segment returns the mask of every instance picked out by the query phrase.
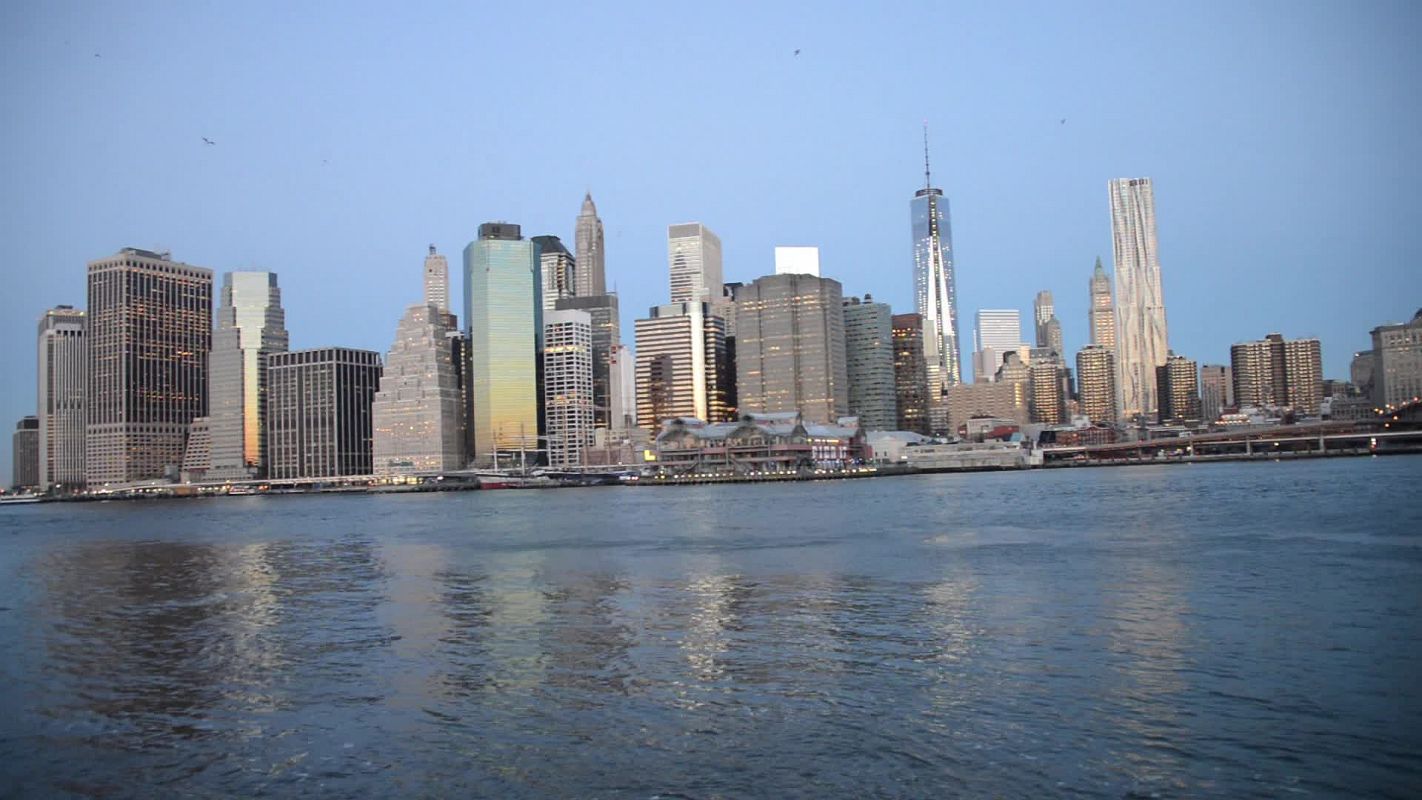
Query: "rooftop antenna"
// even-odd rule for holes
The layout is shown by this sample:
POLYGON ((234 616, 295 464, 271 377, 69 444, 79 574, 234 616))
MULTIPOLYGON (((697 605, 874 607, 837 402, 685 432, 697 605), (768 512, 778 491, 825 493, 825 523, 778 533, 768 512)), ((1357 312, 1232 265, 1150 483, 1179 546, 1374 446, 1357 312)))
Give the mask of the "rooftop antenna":
POLYGON ((923 132, 925 156, 925 189, 931 189, 931 177, 929 161, 928 126, 927 120, 923 121, 923 132))

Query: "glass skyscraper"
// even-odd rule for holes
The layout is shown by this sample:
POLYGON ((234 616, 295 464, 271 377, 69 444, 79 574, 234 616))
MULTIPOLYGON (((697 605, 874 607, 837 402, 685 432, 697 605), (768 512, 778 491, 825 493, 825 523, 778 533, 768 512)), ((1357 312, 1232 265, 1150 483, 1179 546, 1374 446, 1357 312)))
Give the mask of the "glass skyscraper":
POLYGON ((541 258, 535 243, 522 237, 519 225, 497 222, 480 225, 478 238, 464 249, 464 302, 472 378, 472 460, 476 466, 494 466, 499 453, 524 452, 531 463, 539 447, 542 418, 541 363, 543 324, 541 258))
POLYGON ((238 271, 225 273, 209 365, 209 424, 212 436, 210 477, 216 479, 240 479, 265 476, 266 462, 264 433, 267 409, 267 357, 273 353, 286 352, 289 343, 275 272, 238 271))
POLYGON ((940 189, 932 187, 925 161, 925 187, 916 191, 911 205, 916 310, 923 318, 923 338, 931 404, 939 401, 946 392, 947 387, 962 382, 959 347, 959 331, 949 209, 949 204, 940 189))

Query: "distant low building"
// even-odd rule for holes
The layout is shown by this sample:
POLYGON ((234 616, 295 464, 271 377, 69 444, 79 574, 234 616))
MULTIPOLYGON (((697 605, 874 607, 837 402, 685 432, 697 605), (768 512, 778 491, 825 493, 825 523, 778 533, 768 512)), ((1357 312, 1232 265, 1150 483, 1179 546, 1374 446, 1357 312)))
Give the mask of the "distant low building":
POLYGON ((743 475, 755 472, 790 472, 818 468, 837 468, 866 462, 871 456, 864 429, 856 418, 844 418, 834 425, 806 424, 798 413, 783 412, 770 414, 745 413, 739 421, 708 424, 698 419, 676 418, 664 422, 662 432, 656 439, 656 462, 661 471, 673 474, 723 473, 743 475))

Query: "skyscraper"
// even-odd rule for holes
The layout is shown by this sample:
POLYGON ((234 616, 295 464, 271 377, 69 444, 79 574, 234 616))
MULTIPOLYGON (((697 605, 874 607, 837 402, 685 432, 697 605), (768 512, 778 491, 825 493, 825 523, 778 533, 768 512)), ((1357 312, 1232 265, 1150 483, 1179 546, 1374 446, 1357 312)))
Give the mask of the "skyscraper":
POLYGON ((431 244, 424 265, 424 304, 429 305, 434 305, 440 313, 448 313, 450 306, 449 299, 448 266, 446 257, 437 253, 435 245, 431 244))
POLYGON ((1373 346, 1371 364, 1372 401, 1379 407, 1390 405, 1395 406, 1411 402, 1422 396, 1422 309, 1407 323, 1378 326, 1370 332, 1373 346))
POLYGON ((799 412, 806 422, 831 423, 848 412, 848 382, 845 360, 843 301, 841 283, 832 279, 792 273, 760 277, 737 291, 736 390, 740 410, 765 413, 799 412))
POLYGON ((1035 340, 1037 348, 1045 348, 1062 355, 1061 327, 1054 312, 1054 304, 1051 292, 1047 290, 1037 292, 1034 302, 1035 340))
POLYGON ((545 315, 554 310, 559 299, 572 297, 576 294, 577 270, 573 257, 557 236, 543 235, 531 239, 538 251, 542 276, 541 287, 542 308, 545 315))
POLYGON ((723 281, 721 243, 719 237, 700 223, 671 224, 668 229, 668 250, 671 303, 694 302, 716 303, 721 297, 723 281))
POLYGON ((727 370, 723 319, 710 314, 709 304, 685 302, 662 305, 650 309, 649 318, 635 320, 636 406, 638 426, 653 432, 666 420, 678 417, 693 417, 710 422, 724 421, 730 414, 726 401, 729 386, 734 380, 727 370))
POLYGON ((278 479, 373 475, 372 440, 373 436, 372 405, 381 377, 380 353, 341 347, 329 347, 271 354, 268 359, 268 440, 269 478, 278 479))
POLYGON ((850 414, 857 416, 865 429, 877 431, 895 430, 897 426, 897 413, 892 314, 889 304, 873 302, 872 297, 866 294, 863 301, 853 297, 847 299, 843 307, 846 370, 848 379, 848 409, 850 414))
POLYGON ((1069 418, 1068 414, 1063 365, 1057 356, 1034 357, 1028 367, 1031 417, 1033 422, 1051 425, 1065 424, 1069 418))
POLYGON ((592 446, 594 437, 593 334, 592 316, 586 310, 562 309, 549 312, 545 318, 543 361, 548 464, 562 469, 581 465, 586 451, 592 446))
POLYGON ((620 345, 620 316, 618 298, 614 293, 563 298, 556 300, 555 310, 580 310, 589 314, 592 340, 593 398, 594 428, 608 428, 612 426, 613 410, 611 363, 613 350, 620 345))
POLYGON ((449 327, 449 316, 433 304, 410 306, 398 324, 395 339, 387 355, 372 406, 372 443, 374 475, 392 475, 460 469, 464 467, 464 427, 460 373, 450 338, 457 333, 449 327))
POLYGON ((897 417, 897 429, 927 435, 929 431, 928 402, 928 381, 923 341, 923 317, 919 313, 893 315, 891 319, 894 348, 894 362, 897 417))
POLYGON ((1122 418, 1131 419, 1139 415, 1152 416, 1157 410, 1156 367, 1165 363, 1168 352, 1166 315, 1162 289, 1152 183, 1149 178, 1111 180, 1109 186, 1115 266, 1116 336, 1119 407, 1122 418))
POLYGON ((215 480, 243 479, 264 476, 266 463, 264 434, 267 405, 267 356, 287 350, 289 341, 275 272, 238 272, 225 273, 209 365, 210 374, 208 412, 211 441, 211 468, 206 476, 215 480))
POLYGON ((38 324, 37 416, 38 420, 38 486, 43 491, 51 487, 77 488, 85 482, 85 441, 88 368, 87 324, 85 313, 64 304, 46 312, 38 324))
POLYGON ((631 429, 638 426, 636 371, 636 361, 629 347, 620 343, 611 352, 609 369, 610 395, 610 429, 616 438, 626 437, 631 429))
POLYGON ((536 244, 522 238, 519 226, 506 223, 483 223, 479 228, 479 237, 464 250, 465 316, 469 339, 472 389, 473 447, 471 459, 478 467, 493 466, 499 452, 537 452, 542 420, 541 356, 543 320, 541 262, 536 244))
POLYGON ((1159 388, 1159 420, 1162 424, 1169 423, 1182 424, 1199 423, 1201 413, 1201 406, 1198 388, 1198 371, 1196 362, 1183 356, 1170 354, 1165 363, 1157 368, 1157 384, 1159 388))
POLYGON ((1111 280, 1104 270, 1098 256, 1089 285, 1089 331, 1091 344, 1104 346, 1115 350, 1116 344, 1115 311, 1112 297, 1111 280))
POLYGON ((930 406, 941 402, 947 386, 961 382, 958 321, 949 204, 941 190, 932 186, 928 158, 927 131, 925 127, 925 186, 915 192, 911 205, 916 311, 922 316, 925 359, 928 376, 930 406))
POLYGON ((975 328, 974 382, 992 382, 996 371, 1001 365, 1003 356, 1008 352, 1018 351, 1023 345, 1019 310, 1013 309, 981 309, 976 313, 975 328))
POLYGON ((39 470, 39 419, 35 416, 24 416, 17 424, 12 437, 12 488, 19 490, 33 490, 39 488, 40 479, 39 470))
POLYGON ((194 417, 207 414, 208 356, 212 339, 212 270, 172 261, 168 255, 127 247, 115 255, 88 263, 89 377, 86 434, 86 482, 91 486, 159 478, 181 464, 188 427, 194 417))
POLYGON ((1201 420, 1206 423, 1212 423, 1218 420, 1225 408, 1234 406, 1233 388, 1230 367, 1222 365, 1201 365, 1199 382, 1201 405, 1201 420))
POLYGON ((1078 352, 1076 358, 1078 389, 1078 400, 1081 412, 1093 423, 1107 425, 1114 424, 1118 418, 1116 407, 1117 399, 1115 358, 1114 349, 1100 344, 1089 345, 1078 352))
POLYGON ((596 207, 589 193, 585 195, 575 226, 575 249, 577 269, 575 292, 576 296, 606 295, 604 239, 603 223, 597 215, 596 207))

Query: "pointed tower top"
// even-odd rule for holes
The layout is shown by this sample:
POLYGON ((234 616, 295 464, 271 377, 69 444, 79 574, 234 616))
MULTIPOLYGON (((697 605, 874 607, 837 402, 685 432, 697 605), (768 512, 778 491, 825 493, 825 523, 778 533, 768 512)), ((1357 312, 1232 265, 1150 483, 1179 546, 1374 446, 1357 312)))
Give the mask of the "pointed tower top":
POLYGON ((596 208, 594 202, 591 197, 590 191, 585 193, 585 197, 582 206, 581 213, 585 215, 590 214, 596 214, 596 208))
POLYGON ((926 119, 923 124, 923 133, 925 157, 925 189, 931 189, 931 176, 929 158, 928 123, 926 119))
POLYGON ((1104 271, 1101 259, 1099 255, 1096 257, 1094 273, 1098 275, 1104 275, 1104 271))
POLYGON ((436 255, 436 246, 433 244, 429 244, 429 255, 436 255))

